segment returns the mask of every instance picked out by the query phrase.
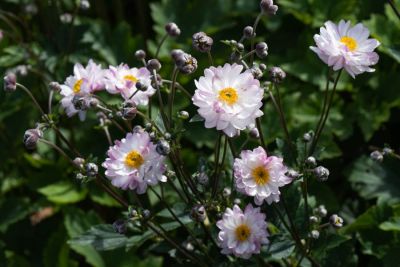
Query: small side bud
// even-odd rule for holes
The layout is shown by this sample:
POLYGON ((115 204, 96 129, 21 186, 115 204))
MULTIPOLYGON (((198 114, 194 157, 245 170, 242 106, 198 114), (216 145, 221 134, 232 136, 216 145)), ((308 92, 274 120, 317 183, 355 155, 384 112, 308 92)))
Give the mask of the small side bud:
POLYGON ((156 148, 156 152, 159 154, 163 156, 167 156, 170 153, 171 149, 169 143, 164 139, 160 139, 157 143, 156 148))
POLYGON ((258 139, 260 136, 258 129, 255 127, 251 129, 249 133, 250 137, 256 139, 258 139))
POLYGON ((87 176, 89 177, 93 177, 97 176, 98 172, 98 166, 94 163, 87 163, 85 167, 87 176))
POLYGON ((161 63, 156 59, 150 59, 147 63, 147 69, 151 72, 153 72, 153 70, 159 71, 161 68, 161 63))
POLYGON ((231 189, 228 187, 226 187, 224 188, 222 193, 223 197, 228 198, 231 194, 231 189))
POLYGON ((121 219, 119 219, 112 224, 112 225, 115 232, 121 234, 125 234, 127 230, 127 228, 126 221, 121 219))
POLYGON ((259 44, 258 42, 255 48, 256 50, 256 55, 260 58, 265 58, 268 54, 268 45, 264 42, 260 42, 259 44))
POLYGON ((146 57, 146 52, 143 50, 137 50, 134 55, 135 55, 136 59, 140 61, 145 59, 146 57))
POLYGON ((123 119, 127 120, 131 120, 135 118, 137 113, 137 109, 136 104, 132 101, 125 101, 122 106, 121 113, 123 119))
POLYGON ((249 26, 246 26, 243 30, 243 35, 246 39, 250 39, 254 37, 255 36, 253 27, 249 26))
POLYGON ((313 172, 314 172, 315 177, 320 181, 323 182, 327 180, 330 174, 329 170, 326 168, 322 166, 319 166, 315 168, 313 172))
POLYGON ((57 92, 61 91, 61 86, 58 82, 52 81, 54 82, 50 82, 49 85, 50 90, 55 91, 53 92, 57 92))
POLYGON ((317 162, 315 158, 316 157, 311 156, 309 157, 305 160, 305 162, 306 164, 311 167, 315 167, 317 166, 317 162))
POLYGON ((311 130, 310 132, 308 132, 303 135, 303 142, 307 143, 311 141, 313 137, 313 134, 311 130))
POLYGON ((318 216, 322 218, 328 215, 326 214, 328 213, 327 210, 324 205, 321 205, 316 208, 315 212, 318 216))
POLYGON ((178 114, 178 118, 182 119, 183 120, 187 120, 189 117, 190 116, 188 112, 183 110, 184 111, 180 111, 178 114))
POLYGON ((378 151, 374 151, 370 154, 370 158, 375 161, 378 162, 382 162, 384 158, 382 153, 378 151))
POLYGON ((207 36, 207 34, 203 32, 197 32, 199 33, 195 33, 192 37, 192 44, 193 46, 197 51, 205 53, 210 51, 213 44, 213 40, 211 37, 207 36))
POLYGON ((319 221, 318 217, 314 216, 310 216, 309 219, 309 220, 311 224, 315 224, 319 222, 319 221))
POLYGON ((341 228, 343 225, 344 221, 341 217, 336 214, 334 214, 330 217, 329 221, 332 226, 336 228, 341 228))
POLYGON ((277 83, 281 83, 286 77, 286 73, 279 67, 272 67, 269 71, 269 72, 272 82, 277 83))
POLYGON ((310 233, 310 237, 314 239, 318 239, 320 235, 319 231, 317 230, 312 230, 310 233))
POLYGON ((23 139, 23 142, 25 146, 28 150, 32 150, 36 149, 39 139, 43 137, 43 133, 41 130, 37 129, 27 129, 29 130, 25 131, 23 139))
POLYGON ((85 161, 84 159, 80 157, 76 157, 73 161, 74 166, 78 168, 79 169, 83 169, 83 168, 85 161))
POLYGON ((180 29, 175 23, 171 22, 167 24, 166 23, 165 29, 168 35, 172 37, 176 37, 180 35, 181 34, 181 30, 180 29))
POLYGON ((203 222, 206 218, 207 216, 205 207, 202 205, 198 204, 194 206, 191 211, 190 216, 191 217, 193 221, 199 222, 203 222))
POLYGON ((262 12, 269 15, 275 15, 278 9, 278 6, 276 5, 274 5, 273 0, 262 0, 260 3, 260 7, 262 12))
POLYGON ((10 72, 4 78, 4 90, 7 92, 14 92, 16 90, 16 86, 17 80, 16 75, 14 73, 10 72))

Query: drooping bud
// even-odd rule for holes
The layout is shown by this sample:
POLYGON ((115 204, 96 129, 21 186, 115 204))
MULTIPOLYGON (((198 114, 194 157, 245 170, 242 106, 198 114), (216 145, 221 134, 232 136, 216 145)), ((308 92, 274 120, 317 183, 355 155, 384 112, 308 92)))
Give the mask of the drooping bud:
POLYGON ((260 58, 265 58, 268 54, 268 45, 264 42, 260 42, 259 44, 258 42, 255 48, 256 52, 256 55, 260 58))
POLYGON ((159 154, 163 156, 167 156, 170 153, 171 149, 169 143, 164 139, 160 139, 157 143, 156 148, 156 152, 159 154))
POLYGON ((4 90, 7 92, 14 92, 16 89, 16 75, 14 73, 10 72, 4 77, 4 90))
POLYGON ((260 3, 260 5, 261 11, 269 15, 275 15, 278 9, 278 6, 276 5, 274 5, 273 0, 262 0, 260 3))
POLYGON ((186 53, 183 50, 179 49, 173 49, 170 54, 173 60, 176 61, 177 59, 180 55, 186 53))
POLYGON ((281 83, 286 77, 286 73, 279 67, 273 67, 271 68, 270 68, 269 72, 272 82, 277 83, 281 83))
POLYGON ((330 217, 330 221, 329 219, 331 225, 336 228, 341 228, 343 225, 344 221, 341 217, 336 214, 334 214, 330 217))
POLYGON ((137 109, 136 104, 132 101, 125 101, 122 106, 121 112, 122 118, 124 118, 126 120, 131 120, 135 118, 137 113, 137 109))
POLYGON ((43 132, 39 129, 29 129, 25 131, 23 139, 23 142, 25 146, 28 150, 34 150, 37 146, 37 144, 40 138, 42 138, 43 134, 43 132))
POLYGON ((382 153, 378 151, 374 151, 370 154, 370 158, 375 161, 378 162, 382 162, 384 158, 382 153))
POLYGON ((152 74, 153 70, 159 71, 161 68, 161 63, 156 59, 151 59, 147 62, 147 66, 146 66, 148 70, 149 70, 152 74))
POLYGON ((94 163, 90 163, 92 162, 88 163, 87 163, 85 167, 87 176, 92 177, 93 177, 97 176, 98 172, 98 166, 94 163))
POLYGON ((253 27, 249 26, 246 26, 243 30, 243 35, 246 39, 250 39, 254 37, 255 35, 253 27))
POLYGON ((203 32, 197 32, 199 33, 195 33, 192 37, 192 44, 194 48, 200 52, 204 52, 202 53, 208 52, 210 51, 213 44, 213 40, 211 37, 207 36, 207 34, 203 32))
POLYGON ((189 54, 185 53, 181 53, 176 57, 175 62, 175 63, 180 72, 184 74, 190 74, 196 71, 198 64, 197 66, 197 62, 196 58, 195 58, 189 54))
POLYGON ((168 35, 172 37, 176 37, 180 35, 181 34, 181 30, 179 28, 175 23, 171 22, 167 24, 166 23, 165 29, 168 35))
POLYGON ((136 59, 140 61, 145 59, 146 57, 146 52, 143 50, 137 50, 134 55, 135 55, 136 59))
POLYGON ((191 211, 190 216, 191 217, 193 221, 199 222, 203 222, 206 218, 207 216, 205 207, 202 205, 198 204, 194 206, 191 211))
POLYGON ((259 68, 263 73, 267 68, 267 67, 264 63, 260 63, 262 64, 259 64, 259 68))
POLYGON ((329 175, 330 173, 328 169, 322 166, 319 166, 315 168, 313 172, 314 172, 314 174, 317 179, 318 180, 323 182, 327 180, 328 180, 329 175))
POLYGON ((151 213, 150 210, 146 209, 142 211, 142 215, 144 219, 149 219, 151 217, 151 213))

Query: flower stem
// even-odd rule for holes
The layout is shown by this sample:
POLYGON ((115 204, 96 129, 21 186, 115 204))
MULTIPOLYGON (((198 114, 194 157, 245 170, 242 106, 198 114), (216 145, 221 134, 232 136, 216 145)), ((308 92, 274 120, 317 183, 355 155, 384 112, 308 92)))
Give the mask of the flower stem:
POLYGON ((44 116, 46 115, 44 111, 39 104, 36 99, 30 91, 31 90, 29 90, 24 86, 22 84, 16 83, 16 86, 20 88, 27 94, 28 94, 31 99, 35 105, 42 114, 44 116))
POLYGON ((214 65, 213 60, 213 58, 210 51, 207 51, 207 53, 210 65, 213 66, 214 65))
POLYGON ((222 169, 224 164, 227 150, 229 136, 225 136, 225 139, 223 153, 221 162, 217 172, 216 176, 214 180, 214 183, 212 195, 214 198, 216 193, 217 193, 219 178, 222 169))
POLYGON ((396 6, 395 7, 395 2, 394 4, 393 0, 388 0, 388 2, 398 18, 400 19, 400 13, 396 6))
POLYGON ((155 58, 158 58, 159 53, 161 48, 163 44, 167 38, 168 37, 168 33, 166 33, 161 40, 157 47, 156 54, 155 53, 155 58))
POLYGON ((172 81, 170 89, 169 101, 168 105, 169 117, 169 126, 171 129, 172 125, 172 115, 174 99, 175 96, 176 82, 178 74, 179 73, 177 68, 175 67, 173 71, 172 77, 172 81))
POLYGON ((265 142, 263 133, 262 129, 261 118, 259 117, 257 118, 256 119, 256 124, 259 134, 259 139, 262 146, 267 153, 268 153, 268 150, 265 142))

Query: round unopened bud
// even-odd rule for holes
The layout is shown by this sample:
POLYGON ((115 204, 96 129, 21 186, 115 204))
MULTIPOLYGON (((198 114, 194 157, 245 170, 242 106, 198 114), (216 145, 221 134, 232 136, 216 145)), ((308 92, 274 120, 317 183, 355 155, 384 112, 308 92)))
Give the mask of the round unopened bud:
POLYGON ((314 239, 318 239, 320 235, 319 231, 317 230, 312 230, 310 233, 310 237, 314 239))
POLYGON ((139 214, 137 210, 135 209, 131 209, 129 215, 130 218, 134 218, 138 217, 139 214))
POLYGON ((159 154, 163 156, 167 156, 170 153, 171 149, 169 143, 165 139, 161 139, 157 142, 156 147, 156 152, 159 154))
POLYGON ((256 52, 256 55, 260 58, 265 58, 268 54, 268 45, 264 42, 260 42, 259 44, 258 42, 255 48, 256 52))
POLYGON ((329 221, 332 226, 336 228, 340 228, 342 227, 344 222, 342 218, 336 214, 334 214, 330 217, 329 221))
POLYGON ((237 198, 235 198, 233 202, 235 203, 233 204, 240 205, 241 203, 241 199, 237 198))
POLYGON ((243 52, 244 50, 244 45, 242 43, 238 43, 236 46, 236 47, 239 52, 243 52))
POLYGON ((264 63, 260 63, 262 64, 259 64, 259 68, 263 73, 267 68, 267 67, 264 63))
POLYGON ((303 141, 307 143, 311 141, 313 137, 313 136, 312 132, 308 132, 304 134, 303 137, 303 141))
POLYGON ((14 73, 10 72, 4 78, 4 90, 7 92, 12 92, 16 90, 16 85, 17 81, 16 76, 14 73))
POLYGON ((327 180, 328 180, 329 175, 330 173, 328 169, 322 166, 318 166, 313 170, 314 174, 317 179, 318 180, 323 182, 327 180))
POLYGON ((62 23, 67 24, 71 23, 72 21, 73 16, 69 13, 64 13, 62 14, 61 14, 59 18, 60 18, 60 20, 62 23))
POLYGON ((179 28, 175 23, 171 22, 167 24, 166 23, 165 29, 168 35, 172 37, 176 37, 180 35, 181 34, 181 30, 179 28))
POLYGON ((296 171, 292 169, 290 169, 284 174, 287 176, 293 179, 296 179, 300 177, 300 174, 296 171))
POLYGON ((153 142, 157 141, 157 136, 155 132, 150 132, 149 135, 150 140, 153 142))
POLYGON ((382 153, 378 151, 374 151, 370 154, 370 158, 375 161, 378 162, 382 162, 384 158, 382 153))
POLYGON ((179 49, 173 49, 170 54, 173 60, 176 61, 177 59, 180 55, 186 53, 183 50, 179 49))
POLYGON ((148 87, 147 85, 140 81, 139 81, 137 82, 136 82, 135 86, 137 90, 142 91, 146 91, 148 87))
POLYGON ((260 3, 260 5, 261 11, 267 14, 271 15, 275 15, 278 9, 278 6, 276 5, 274 5, 273 0, 262 0, 260 3))
POLYGON ((319 222, 319 219, 315 216, 310 216, 309 219, 310 223, 315 224, 319 222))
POLYGON ((261 79, 263 75, 263 73, 259 67, 255 66, 254 66, 250 68, 250 70, 252 74, 255 79, 261 79))
POLYGON ((194 48, 200 52, 204 52, 202 53, 208 52, 210 51, 213 44, 213 40, 211 37, 207 36, 207 34, 203 32, 197 32, 199 33, 195 33, 192 37, 192 44, 194 48))
POLYGON ((75 166, 76 167, 80 169, 83 169, 83 164, 84 166, 85 161, 84 159, 80 157, 76 157, 73 161, 73 163, 75 166))
POLYGON ((249 26, 246 26, 243 30, 243 36, 247 39, 253 38, 255 34, 254 35, 254 31, 253 27, 249 26))
POLYGON ((231 195, 231 189, 227 187, 224 188, 222 193, 223 197, 227 198, 228 197, 231 195))
POLYGON ((182 243, 182 247, 186 250, 188 251, 192 251, 194 250, 194 246, 191 242, 187 241, 185 241, 182 243))
POLYGON ((326 214, 328 213, 327 210, 324 205, 319 205, 316 209, 315 211, 318 216, 322 218, 328 215, 326 214))
POLYGON ((43 132, 39 129, 29 129, 25 131, 23 138, 23 142, 25 146, 28 150, 34 150, 37 146, 37 144, 40 138, 42 138, 43 134, 43 132))
POLYGON ((77 173, 76 175, 76 179, 79 180, 83 180, 86 176, 81 173, 77 173))
POLYGON ((286 73, 279 67, 273 67, 271 68, 270 68, 269 72, 272 82, 277 83, 281 83, 286 77, 286 73))
POLYGON ((188 119, 190 115, 189 114, 188 112, 183 110, 184 111, 180 111, 178 114, 178 118, 183 119, 181 120, 185 120, 188 119))
POLYGON ((91 97, 88 101, 88 103, 89 107, 93 108, 97 107, 100 103, 98 99, 93 97, 91 97))
POLYGON ((149 219, 151 217, 151 213, 150 210, 146 209, 142 211, 142 215, 144 219, 149 219))
POLYGON ((140 61, 145 59, 146 57, 146 52, 143 50, 137 50, 134 55, 135 55, 136 59, 140 61))
POLYGON ((305 162, 306 164, 311 167, 315 167, 317 166, 317 162, 315 158, 316 157, 311 156, 309 157, 305 160, 305 162))
POLYGON ((136 125, 132 130, 132 133, 142 133, 144 131, 142 127, 140 125, 136 125))
POLYGON ((49 85, 50 90, 55 91, 53 92, 57 92, 61 91, 61 86, 58 82, 52 81, 54 82, 50 82, 49 85))
POLYGON ((86 172, 87 176, 92 177, 93 177, 97 176, 98 172, 98 167, 95 163, 89 162, 91 163, 87 163, 85 167, 86 168, 86 172))
POLYGON ((137 109, 136 104, 132 101, 125 101, 122 106, 121 112, 122 118, 124 118, 126 120, 131 120, 135 118, 137 113, 137 109))
POLYGON ((172 140, 171 139, 171 134, 167 132, 164 134, 164 138, 168 141, 172 140))
POLYGON ((203 222, 206 218, 207 216, 205 207, 202 205, 198 204, 194 206, 191 211, 190 216, 191 217, 193 221, 199 222, 203 222))
POLYGON ((150 59, 147 63, 147 69, 151 72, 153 72, 153 70, 158 71, 161 69, 161 62, 160 64, 159 60, 155 59, 150 59))
POLYGON ((207 185, 209 181, 209 178, 206 172, 200 171, 202 172, 197 173, 196 176, 196 180, 197 180, 199 184, 203 185, 207 185))
POLYGON ((153 124, 149 122, 145 124, 145 130, 147 131, 151 131, 153 129, 152 125, 153 124))
POLYGON ((177 55, 175 59, 175 63, 179 71, 184 74, 190 74, 196 71, 198 65, 197 62, 196 58, 195 58, 189 54, 185 53, 181 53, 177 55))
POLYGON ((387 147, 383 148, 382 154, 385 156, 386 156, 390 155, 394 153, 393 149, 389 148, 390 147, 387 147))
POLYGON ((250 137, 256 139, 258 139, 260 137, 259 130, 255 127, 251 129, 249 133, 250 137))
POLYGON ((125 234, 127 230, 127 225, 125 220, 119 219, 115 221, 112 225, 115 232, 121 234, 125 234))
POLYGON ((81 0, 80 3, 80 8, 83 10, 88 10, 90 7, 90 2, 87 0, 81 0))

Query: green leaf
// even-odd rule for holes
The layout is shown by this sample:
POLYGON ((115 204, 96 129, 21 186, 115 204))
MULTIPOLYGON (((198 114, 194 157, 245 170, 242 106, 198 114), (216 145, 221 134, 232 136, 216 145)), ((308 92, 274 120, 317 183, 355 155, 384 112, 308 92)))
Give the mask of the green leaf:
POLYGON ((87 189, 83 188, 79 188, 71 182, 65 181, 60 181, 60 182, 48 185, 38 189, 38 192, 46 196, 49 201, 59 204, 64 204, 75 203, 80 201, 84 199, 87 193, 87 189))
POLYGON ((289 239, 288 236, 280 235, 281 234, 277 235, 274 235, 270 237, 270 239, 271 245, 269 246, 267 251, 271 258, 277 260, 281 260, 281 259, 289 257, 293 252, 295 248, 295 244, 293 240, 289 239))
POLYGON ((35 205, 32 205, 31 201, 27 198, 23 198, 9 197, 10 198, 0 200, 0 232, 5 232, 9 226, 23 219, 31 213, 35 209, 35 205))
POLYGON ((392 220, 384 222, 379 225, 379 228, 384 231, 400 231, 400 217, 396 217, 392 219, 392 220))

